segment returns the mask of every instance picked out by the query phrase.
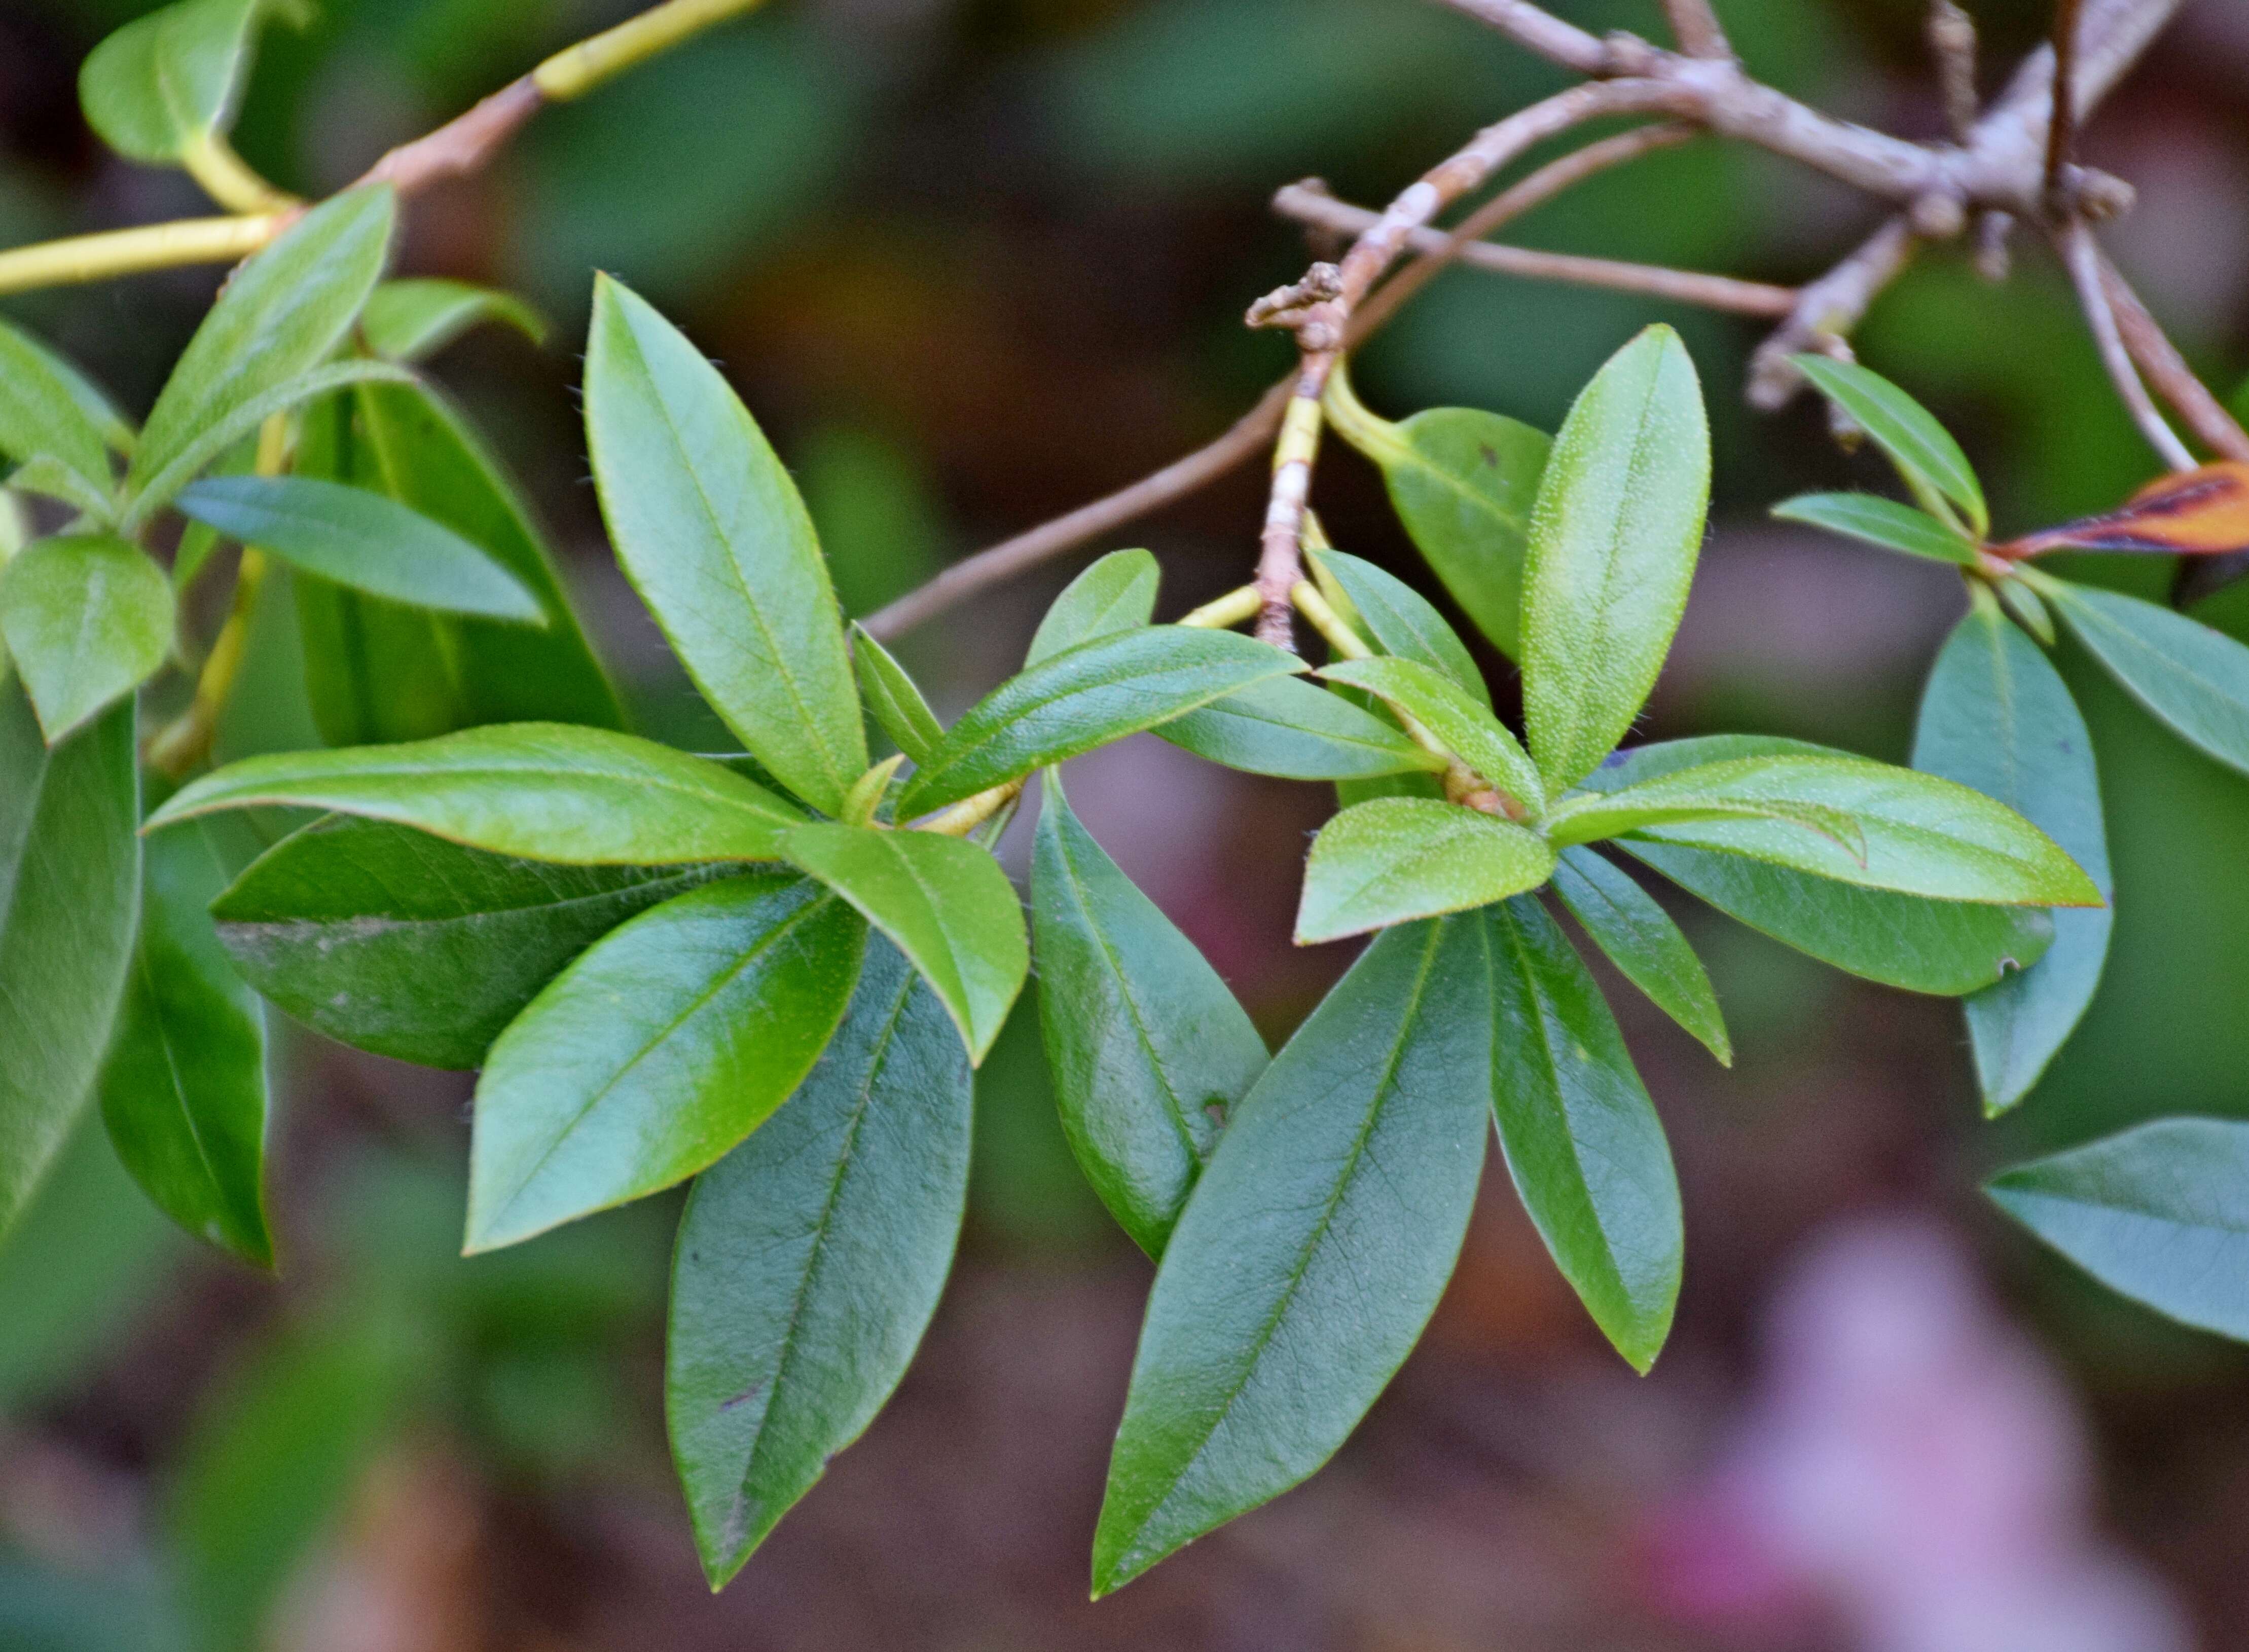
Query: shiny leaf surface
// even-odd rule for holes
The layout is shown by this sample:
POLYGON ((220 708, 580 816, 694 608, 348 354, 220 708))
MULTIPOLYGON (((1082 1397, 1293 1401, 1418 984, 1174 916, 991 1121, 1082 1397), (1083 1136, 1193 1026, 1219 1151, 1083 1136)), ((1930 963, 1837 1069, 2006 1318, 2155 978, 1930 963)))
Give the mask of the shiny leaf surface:
POLYGON ((1331 664, 1319 674, 1327 680, 1365 689, 1421 724, 1468 767, 1523 805, 1533 815, 1544 812, 1547 800, 1542 777, 1516 737, 1482 703, 1436 670, 1416 661, 1379 657, 1331 664))
POLYGON ((1588 847, 1572 847, 1562 851, 1551 881, 1557 895, 1611 963, 1675 1022, 1702 1043, 1723 1065, 1732 1065, 1730 1040, 1709 975, 1684 935, 1653 896, 1622 869, 1588 847))
POLYGON ((1152 619, 1160 578, 1154 557, 1145 549, 1115 552, 1099 559, 1074 579, 1048 609, 1029 645, 1024 662, 1027 668, 1069 649, 1104 636, 1148 625, 1152 619))
POLYGON ((1966 525, 1979 538, 1990 531, 1989 513, 1978 479, 1957 442, 1928 411, 1897 385, 1860 365, 1803 353, 1792 358, 1810 381, 1856 423, 1890 459, 1908 484, 1926 504, 1930 492, 1966 513, 1966 525))
POLYGON ((1331 549, 1311 552, 1311 558, 1344 590, 1378 652, 1416 661, 1437 671, 1489 708, 1490 694, 1465 644, 1432 605, 1402 581, 1372 564, 1331 549))
POLYGON ((1975 566, 1977 549, 1973 543, 1927 512, 1880 496, 1860 493, 1828 493, 1799 496, 1773 507, 1771 513, 1778 519, 1799 523, 1903 553, 1962 566, 1975 566))
POLYGON ((1316 839, 1307 863, 1296 928, 1297 944, 1314 944, 1411 920, 1472 908, 1538 887, 1551 874, 1555 852, 1534 832, 1467 807, 1432 799, 1393 797, 1353 805, 1334 817, 1316 839))
POLYGON ((1396 727, 1334 693, 1294 677, 1276 677, 1240 690, 1155 728, 1157 736, 1206 759, 1241 771, 1303 780, 1350 780, 1400 774, 1441 771, 1445 760, 1416 744, 1396 727))
POLYGON ((170 653, 174 642, 175 606, 170 583, 153 561, 135 546, 108 537, 73 537, 45 540, 11 558, 0 571, 0 635, 28 690, 49 743, 60 741, 156 672, 170 653))

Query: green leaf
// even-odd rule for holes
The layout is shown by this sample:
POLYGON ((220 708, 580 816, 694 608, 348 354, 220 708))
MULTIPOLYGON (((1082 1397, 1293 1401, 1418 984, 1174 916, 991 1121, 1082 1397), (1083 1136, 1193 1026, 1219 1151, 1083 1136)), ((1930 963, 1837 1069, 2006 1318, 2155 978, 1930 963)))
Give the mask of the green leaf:
POLYGON ((175 616, 171 586, 160 568, 137 547, 115 538, 72 537, 43 541, 10 559, 0 573, 0 633, 29 692, 50 744, 59 741, 159 670, 173 647, 175 616))
POLYGON ((1496 1020, 1489 1059, 1499 1137, 1516 1187, 1556 1263, 1619 1353, 1644 1375, 1668 1337, 1681 1279, 1684 1230, 1678 1187, 1662 1127, 1599 990, 1554 921, 1533 897, 1518 897, 1490 909, 1487 921, 1495 954, 1496 1020))
POLYGON ((651 908, 595 943, 540 993, 494 1045, 476 1093, 466 1247, 472 1253, 511 1244, 578 1217, 666 1188, 713 1164, 757 1128, 802 1081, 836 1028, 859 973, 865 927, 845 903, 792 874, 766 873, 712 883, 651 908))
POLYGON ((783 851, 793 864, 836 891, 897 945, 929 982, 955 1022, 974 1064, 980 1064, 1003 1025, 1028 972, 1028 950, 1021 905, 1003 870, 986 850, 958 840, 929 833, 821 823, 795 827, 783 837, 783 851))
POLYGON ((908 672, 871 634, 855 622, 850 630, 852 656, 862 700, 877 723, 910 760, 920 765, 942 741, 946 730, 908 672))
MULTIPOLYGON (((223 536, 200 522, 189 521, 184 524, 173 559, 172 581, 175 593, 184 593, 224 542, 223 536)), ((237 443, 234 448, 214 462, 210 473, 219 475, 246 475, 254 473, 260 442, 255 434, 237 443)))
POLYGON ((2144 1124, 2115 1136, 2003 1171, 1986 1188, 1991 1198, 2046 1243, 2112 1288, 2177 1320, 2238 1340, 2249 1340, 2249 1122, 2176 1117, 2144 1124))
POLYGON ((1792 358, 1805 376, 1880 447, 1924 505, 1936 506, 1931 494, 1966 512, 1967 525, 1977 539, 1988 535, 1991 520, 1979 481, 1958 444, 1929 412, 1898 386, 1863 367, 1812 353, 1801 353, 1792 358))
POLYGON ((1152 1258, 1159 1258, 1227 1118, 1269 1064, 1267 1047, 1234 996, 1199 950, 1129 879, 1072 813, 1056 777, 1047 775, 1031 885, 1042 1025, 1063 1126, 1085 1176, 1127 1234, 1152 1258))
POLYGON ((0 677, 0 1237, 13 1224, 70 1134, 99 1070, 131 957, 140 900, 139 801, 134 708, 127 701, 52 749, 43 744, 29 702, 12 682, 0 677))
POLYGON ((328 810, 409 826, 474 849, 567 864, 678 865, 698 861, 778 860, 782 833, 802 818, 779 798, 718 764, 627 735, 569 725, 527 723, 478 729, 403 745, 267 755, 239 762, 190 783, 150 818, 152 828, 214 811, 264 805, 328 810))
POLYGON ((48 498, 67 505, 79 512, 82 520, 73 525, 79 532, 113 526, 118 515, 113 499, 101 485, 50 455, 39 455, 17 469, 6 477, 7 486, 16 493, 48 498))
POLYGON ((1211 762, 1247 772, 1304 780, 1345 780, 1443 771, 1446 760, 1412 742, 1396 727, 1334 693, 1296 677, 1277 677, 1253 685, 1160 725, 1152 731, 1160 737, 1211 762))
MULTIPOLYGON (((2046 832, 2082 867, 2106 898, 2113 891, 2091 736, 2067 687, 2044 654, 1980 592, 1974 607, 1956 629, 1937 659, 1919 709, 1914 766, 1967 785, 2010 805, 2046 832)), ((2098 988, 2114 915, 2105 907, 2056 911, 2054 942, 2039 963, 1970 997, 1964 1004, 1987 1114, 2001 1112, 2022 1100, 2074 1029, 2098 988)))
POLYGON ((1485 706, 1491 705, 1489 690, 1463 641, 1431 604, 1403 582, 1372 564, 1331 549, 1310 552, 1311 559, 1345 590, 1378 652, 1419 662, 1439 672, 1485 706))
MULTIPOLYGON (((1954 997, 1991 984, 2007 970, 2029 967, 2046 952, 2053 934, 2053 921, 2045 908, 1930 900, 1851 886, 1737 855, 1627 839, 1618 845, 1727 915, 1818 959, 1857 976, 1905 990, 1954 997)), ((1764 754, 1815 755, 1827 750, 1807 743, 1758 737, 1716 737, 1658 744, 1620 753, 1585 782, 1592 789, 1623 785, 1705 763, 1764 754)))
POLYGON ((322 578, 381 598, 439 611, 537 624, 545 617, 539 600, 502 566, 454 531, 383 495, 340 483, 299 476, 211 477, 185 488, 175 503, 182 513, 322 578))
POLYGON ((1166 626, 1113 633, 1048 659, 995 689, 957 722, 899 799, 898 817, 906 820, 1178 716, 1258 682, 1303 671, 1302 660, 1240 634, 1166 626))
POLYGON ((1703 966, 1674 920, 1629 874, 1592 850, 1580 847, 1563 850, 1551 880, 1556 894, 1609 961, 1674 1021, 1703 1044, 1723 1065, 1732 1065, 1731 1045, 1714 991, 1703 966))
POLYGON ((511 326, 537 346, 545 344, 548 329, 546 322, 527 303, 507 292, 449 279, 417 278, 385 281, 369 297, 361 320, 361 336, 373 353, 394 360, 412 362, 438 353, 477 326, 490 323, 511 326))
POLYGON ((2001 606, 2033 637, 2049 649, 2056 645, 2057 634, 2052 614, 2043 599, 2019 577, 1998 581, 1996 588, 2001 606))
POLYGON ((395 216, 395 191, 383 185, 351 189, 310 210, 295 226, 237 271, 189 344, 151 411, 128 471, 127 526, 133 529, 246 432, 238 426, 253 414, 262 420, 277 394, 306 383, 344 339, 379 278, 388 257, 395 216))
POLYGON ((1968 567, 1977 566, 1977 546, 1950 525, 1922 511, 1879 496, 1847 492, 1803 495, 1775 505, 1771 512, 1776 518, 1800 523, 1910 555, 1968 567))
POLYGON ((1168 1244, 1149 1302, 1095 1542, 1094 1592, 1116 1589, 1184 1545, 1311 1475, 1336 1450, 1390 1380, 1421 1333, 1453 1269, 1481 1176, 1491 1097, 1488 1085, 1494 1032, 1491 956, 1482 919, 1459 919, 1394 929, 1373 942, 1275 1060, 1230 1121, 1168 1244))
POLYGON ((1327 680, 1368 690, 1421 724, 1468 767, 1520 802, 1534 815, 1544 812, 1547 800, 1542 776, 1514 736, 1485 705, 1455 685, 1450 678, 1418 661, 1377 657, 1361 661, 1332 662, 1319 674, 1327 680))
POLYGON ((1448 408, 1425 410, 1394 426, 1400 444, 1394 456, 1379 456, 1393 505, 1414 543, 1455 600, 1489 640, 1510 658, 1518 655, 1523 569, 1534 499, 1553 442, 1544 433, 1515 420, 1478 409, 1448 408))
POLYGON ((863 1433, 900 1380, 932 1315, 949 1271, 966 1201, 973 1098, 970 1071, 940 1004, 895 949, 874 939, 843 1025, 818 1065, 775 1116, 696 1181, 682 1217, 674 1262, 667 1343, 665 1410, 705 1573, 714 1589, 730 1579, 790 1507, 822 1476, 830 1457, 863 1433))
POLYGON ((1393 797, 1353 805, 1331 819, 1317 838, 1308 860, 1296 928, 1296 944, 1314 944, 1418 918, 1474 908, 1540 886, 1553 872, 1555 853, 1535 832, 1472 809, 1433 799, 1393 797))
POLYGON ((421 739, 482 724, 527 721, 574 723, 614 729, 623 723, 617 701, 573 613, 546 541, 526 502, 464 415, 430 387, 412 383, 372 385, 327 401, 307 415, 299 450, 298 472, 382 493, 449 529, 502 566, 539 600, 544 627, 452 616, 365 597, 320 579, 292 579, 315 723, 328 744, 347 745, 421 739))
POLYGON ((267 15, 299 16, 302 9, 292 0, 182 0, 141 17, 106 38, 86 58, 79 76, 80 99, 88 122, 107 144, 128 158, 151 164, 177 163, 199 143, 230 128, 249 74, 258 28, 267 15))
POLYGON ((1523 594, 1523 701, 1530 749, 1556 794, 1592 771, 1627 732, 1657 679, 1684 608, 1702 538, 1709 485, 1709 436, 1695 368, 1675 332, 1661 326, 1649 327, 1612 358, 1577 400, 1558 436, 1541 485, 1531 530, 1523 594))
POLYGON ((1105 554, 1076 577, 1051 605, 1034 636, 1024 660, 1026 669, 1070 648, 1116 633, 1147 626, 1153 617, 1160 573, 1153 556, 1146 550, 1128 550, 1105 554))
POLYGON ((2024 575, 2053 605, 2080 642, 2141 704, 2182 738, 2224 764, 2249 773, 2249 647, 2170 610, 2131 596, 2069 583, 2025 569, 2024 575))
POLYGON ((719 876, 737 874, 739 866, 566 867, 478 852, 399 826, 338 815, 299 830, 261 855, 212 906, 219 940, 242 977, 286 1012, 337 1041, 380 1055, 437 1067, 467 1069, 481 1066, 493 1041, 546 984, 600 936, 647 908, 719 876))
POLYGON ((104 492, 111 476, 110 439, 117 428, 113 415, 107 423, 86 405, 82 384, 50 352, 5 322, 0 322, 0 456, 22 463, 44 456, 55 460, 104 492))
POLYGON ((263 1012, 255 996, 229 966, 205 908, 226 881, 217 855, 203 832, 169 833, 146 847, 141 926, 116 1032, 98 1085, 103 1117, 117 1155, 153 1201, 182 1228, 262 1268, 274 1260, 263 1187, 268 1099, 263 1012))
POLYGON ((621 563, 707 699, 747 747, 791 792, 831 813, 869 760, 839 611, 808 515, 786 470, 726 381, 690 341, 636 294, 605 276, 597 284, 586 377, 586 424, 602 504, 621 563))

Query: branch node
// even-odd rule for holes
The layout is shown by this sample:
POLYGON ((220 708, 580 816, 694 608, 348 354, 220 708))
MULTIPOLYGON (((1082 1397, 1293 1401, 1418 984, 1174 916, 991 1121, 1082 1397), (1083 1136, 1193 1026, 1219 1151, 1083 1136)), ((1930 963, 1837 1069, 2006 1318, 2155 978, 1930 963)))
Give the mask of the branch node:
POLYGON ((2010 277, 2012 262, 2009 241, 2016 222, 2012 216, 2003 212, 1991 211, 1981 214, 1977 220, 1974 266, 1980 278, 1993 284, 2004 284, 2010 277))
POLYGON ((1909 210, 1909 220, 1914 235, 1927 240, 1950 240, 1963 234, 1968 226, 1968 213, 1964 203, 1958 195, 1944 191, 1931 191, 1915 199, 1909 210))
POLYGON ((1253 329, 1300 330, 1312 320, 1312 312, 1319 306, 1339 298, 1344 291, 1341 270, 1336 263, 1320 262, 1311 265, 1303 278, 1270 291, 1253 303, 1245 314, 1245 325, 1253 329))
POLYGON ((1647 40, 1629 31, 1620 30, 1612 31, 1603 38, 1602 65, 1599 73, 1606 78, 1640 78, 1653 76, 1661 71, 1667 55, 1647 40))

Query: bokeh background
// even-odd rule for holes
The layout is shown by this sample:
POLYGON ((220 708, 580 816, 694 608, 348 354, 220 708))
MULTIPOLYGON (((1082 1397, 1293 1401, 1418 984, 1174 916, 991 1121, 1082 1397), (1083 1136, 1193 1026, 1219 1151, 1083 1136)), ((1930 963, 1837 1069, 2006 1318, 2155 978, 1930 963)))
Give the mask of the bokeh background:
MULTIPOLYGON (((90 1131, 0 1262, 0 1649, 488 1652, 1168 1648, 1407 1652, 1511 1649, 2116 1652, 2249 1647, 2249 1357, 2108 1297, 2004 1224, 1973 1190, 1991 1165, 2164 1113, 2249 1114, 2249 785, 2194 757, 2065 651, 2097 739, 2121 901, 2102 992, 2045 1085, 2004 1125, 1980 1122, 1953 1006, 1862 986, 1682 902, 1736 1030, 1729 1073, 1624 990, 1615 998, 1682 1162, 1690 1253, 1678 1333, 1645 1381, 1609 1355, 1548 1265, 1495 1161, 1457 1278, 1421 1350, 1330 1470, 1097 1607, 1084 1601, 1087 1547, 1149 1271, 1089 1196, 1057 1130, 1028 1000, 980 1079, 973 1204, 959 1270, 898 1400, 721 1597, 701 1585, 661 1435, 660 1323, 673 1199, 658 1199, 473 1263, 457 1259, 470 1083, 282 1036, 275 1145, 283 1276, 252 1278, 167 1230, 90 1131)), ((1478 125, 1558 84, 1553 71, 1426 0, 779 0, 579 106, 542 116, 490 173, 416 203, 402 267, 518 287, 554 321, 552 344, 475 336, 435 366, 520 470, 643 730, 707 748, 705 718, 610 562, 587 483, 574 393, 592 270, 616 271, 667 307, 721 360, 798 473, 852 611, 866 612, 957 556, 1125 482, 1221 429, 1286 363, 1284 342, 1239 326, 1246 301, 1302 270, 1303 239, 1264 210, 1275 186, 1310 174, 1375 204, 1478 125)), ((1769 503, 1804 486, 1885 483, 1874 460, 1836 452, 1812 408, 1754 416, 1738 395, 1753 326, 1649 302, 1455 271, 1363 353, 1360 388, 1385 413, 1465 402, 1553 426, 1591 369, 1647 319, 1682 326, 1709 387, 1719 455, 1714 538, 1647 733, 1773 730, 1903 760, 1921 675, 1963 599, 1947 573, 1767 524, 1769 503)), ((1926 397, 1962 434, 2012 531, 2112 503, 2154 469, 2107 388, 2050 258, 2025 244, 2004 286, 1940 251, 1881 300, 1859 337, 1863 358, 1926 397)), ((2114 250, 2221 394, 2249 374, 2249 6, 2196 0, 2099 118, 2087 151, 2140 189, 2114 250)), ((237 135, 250 160, 286 187, 320 193, 628 5, 621 0, 320 0, 311 27, 271 36, 237 135)), ((1286 944, 1302 843, 1330 805, 1319 788, 1231 776, 1145 737, 1075 765, 1073 797, 1095 833, 1218 963, 1277 1043, 1349 957, 1286 944)), ((1867 204, 1767 157, 1704 141, 1597 180, 1520 226, 1523 242, 1793 281, 1817 272, 1871 225, 1867 204)), ((205 210, 185 182, 107 156, 76 113, 76 65, 141 0, 0 0, 0 244, 205 210)), ((1941 129, 1915 0, 1719 0, 1750 65, 1792 93, 1915 135, 1941 129)), ((187 271, 6 302, 141 409, 210 300, 217 275, 187 271)), ((1260 492, 1255 468, 1104 545, 1155 548, 1171 614, 1247 577, 1260 492)), ((903 650, 950 712, 999 679, 1077 557, 926 627, 903 650)), ((1429 587, 1363 463, 1338 446, 1317 499, 1337 541, 1429 587)), ((229 747, 310 743, 287 625, 266 626, 229 747)), ((1984 0, 1988 83, 2046 26, 2046 0, 1984 0)), ((1647 0, 1558 3, 1588 26, 1658 27, 1647 0)), ((2249 634, 2249 586, 2203 611, 2249 634)))

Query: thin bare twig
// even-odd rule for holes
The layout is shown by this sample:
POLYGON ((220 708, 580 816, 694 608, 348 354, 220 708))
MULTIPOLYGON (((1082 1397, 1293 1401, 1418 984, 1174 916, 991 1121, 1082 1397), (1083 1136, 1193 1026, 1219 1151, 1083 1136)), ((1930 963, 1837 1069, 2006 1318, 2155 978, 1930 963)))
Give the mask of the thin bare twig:
POLYGON ((2147 440, 2172 470, 2195 470, 2197 462, 2155 405, 2136 368, 2105 289, 2101 271, 2102 257, 2089 226, 2074 216, 2055 231, 2056 245, 2069 272, 2105 368, 2120 396, 2147 440))
POLYGON ((2170 404, 2198 441, 2223 458, 2249 462, 2249 433, 2196 374, 2105 251, 2098 257, 2102 289, 2127 349, 2146 382, 2170 404))
POLYGON ((2059 216, 2071 209, 2064 185, 2065 170, 2073 154, 2077 128, 2076 72, 2077 48, 2081 0, 2057 0, 2053 40, 2054 71, 2051 91, 2043 183, 2048 208, 2059 216))
POLYGON ((1748 396, 1753 406, 1770 412, 1785 405, 1803 382, 1791 358, 1802 351, 1835 352, 1864 314, 1876 296, 1909 264, 1916 244, 1908 217, 1901 215, 1887 220, 1874 235, 1821 277, 1799 290, 1797 304, 1786 322, 1762 344, 1752 358, 1748 396))
POLYGON ((1733 54, 1721 24, 1709 0, 1663 0, 1667 20, 1681 51, 1687 56, 1708 58, 1730 58, 1733 54))
POLYGON ((1978 112, 1977 86, 1977 32, 1972 17, 1953 0, 1932 0, 1926 33, 1936 68, 1950 127, 1957 141, 1970 142, 1978 112))
POLYGON ((484 99, 470 110, 428 134, 389 151, 359 182, 362 183, 391 182, 402 195, 410 195, 441 179, 469 174, 481 168, 517 130, 543 106, 547 101, 532 76, 526 75, 484 99))

